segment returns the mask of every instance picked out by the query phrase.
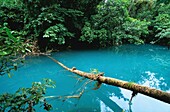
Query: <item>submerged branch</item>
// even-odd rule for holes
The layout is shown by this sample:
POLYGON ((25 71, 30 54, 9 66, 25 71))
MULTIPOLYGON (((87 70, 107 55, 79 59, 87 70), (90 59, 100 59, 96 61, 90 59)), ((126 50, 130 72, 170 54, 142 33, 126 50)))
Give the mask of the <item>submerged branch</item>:
POLYGON ((170 104, 170 93, 159 90, 145 86, 144 86, 137 84, 121 80, 113 78, 103 76, 104 73, 95 74, 91 73, 87 73, 76 69, 75 67, 71 68, 69 68, 60 62, 53 58, 49 56, 48 57, 61 66, 65 69, 82 77, 84 77, 92 80, 97 81, 100 83, 104 83, 106 84, 115 86, 130 90, 134 92, 143 94, 147 96, 151 97, 164 102, 170 104))
POLYGON ((63 102, 66 101, 66 100, 71 98, 80 99, 84 92, 84 88, 83 90, 81 90, 79 94, 72 95, 64 96, 47 96, 41 99, 41 100, 48 99, 59 99, 63 101, 63 102))

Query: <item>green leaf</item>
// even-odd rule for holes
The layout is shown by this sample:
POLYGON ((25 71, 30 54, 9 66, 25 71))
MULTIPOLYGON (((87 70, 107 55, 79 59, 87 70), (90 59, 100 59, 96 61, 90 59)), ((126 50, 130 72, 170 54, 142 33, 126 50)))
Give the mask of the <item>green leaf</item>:
POLYGON ((8 54, 6 51, 0 51, 0 56, 4 56, 8 54))
POLYGON ((11 74, 9 73, 7 73, 9 78, 11 78, 11 74))
POLYGON ((17 42, 17 39, 12 35, 11 31, 7 28, 5 28, 6 30, 6 32, 8 36, 13 42, 17 42))

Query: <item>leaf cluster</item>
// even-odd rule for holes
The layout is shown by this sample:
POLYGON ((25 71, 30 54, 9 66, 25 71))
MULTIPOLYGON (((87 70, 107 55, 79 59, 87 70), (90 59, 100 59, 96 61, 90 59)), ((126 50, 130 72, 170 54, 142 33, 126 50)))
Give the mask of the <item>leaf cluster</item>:
POLYGON ((104 2, 98 5, 98 13, 95 15, 91 16, 91 18, 90 22, 86 22, 82 30, 82 35, 80 38, 81 41, 87 41, 90 43, 94 41, 98 41, 99 45, 105 46, 112 45, 116 45, 124 43, 128 41, 131 43, 139 44, 144 43, 144 40, 140 39, 140 37, 144 36, 146 37, 147 36, 149 32, 148 29, 148 25, 151 23, 144 20, 142 20, 131 17, 130 16, 128 9, 128 5, 129 3, 130 2, 121 0, 122 1, 117 0, 113 1, 111 0, 106 1, 108 2, 104 2))
POLYGON ((33 112, 35 111, 35 107, 36 105, 40 105, 42 107, 46 110, 48 111, 52 109, 52 106, 46 102, 46 100, 44 98, 46 90, 49 87, 53 88, 55 87, 55 83, 50 79, 43 79, 43 81, 41 82, 34 82, 30 88, 21 88, 18 90, 13 94, 7 93, 0 95, 0 111, 5 112, 3 111, 17 112, 24 111, 33 112))
POLYGON ((170 17, 169 19, 170 13, 170 3, 165 2, 161 1, 151 0, 153 1, 137 0, 129 0, 131 1, 123 0, 106 0, 108 1, 101 2, 97 7, 97 14, 91 16, 90 20, 87 21, 81 31, 82 34, 79 40, 84 41, 86 41, 90 43, 96 43, 96 41, 99 46, 104 46, 117 45, 125 43, 143 44, 145 42, 152 42, 150 41, 161 42, 160 39, 168 40, 168 41, 164 41, 166 45, 170 41, 168 39, 170 36, 170 34, 169 30, 170 26, 170 17))
POLYGON ((160 4, 159 6, 161 7, 156 11, 159 13, 158 16, 155 17, 155 20, 153 20, 154 30, 156 39, 160 40, 162 39, 166 39, 170 38, 170 3, 166 5, 164 4, 160 4))
POLYGON ((30 46, 29 44, 24 42, 23 38, 21 37, 19 32, 15 31, 11 31, 7 26, 7 23, 3 23, 5 24, 1 27, 0 28, 0 75, 3 75, 7 73, 9 76, 10 78, 10 71, 13 70, 17 70, 18 66, 19 63, 23 61, 24 60, 20 59, 17 60, 18 57, 20 57, 19 55, 25 54, 26 52, 30 52, 29 48, 30 46))

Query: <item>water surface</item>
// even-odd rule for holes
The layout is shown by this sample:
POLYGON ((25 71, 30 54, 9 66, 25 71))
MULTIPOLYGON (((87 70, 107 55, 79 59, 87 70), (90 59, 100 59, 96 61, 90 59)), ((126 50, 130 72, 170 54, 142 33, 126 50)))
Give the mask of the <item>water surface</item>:
MULTIPOLYGON (((106 49, 88 50, 71 50, 54 53, 53 52, 52 56, 69 67, 76 67, 77 69, 89 72, 94 69, 105 73, 105 77, 106 76, 137 83, 143 85, 170 92, 170 51, 166 47, 151 45, 122 45, 124 46, 105 48, 106 49)), ((63 102, 62 100, 56 99, 50 99, 49 103, 50 102, 54 107, 52 111, 55 112, 122 112, 123 109, 126 112, 170 112, 170 105, 149 97, 139 94, 134 98, 131 105, 129 105, 129 100, 131 96, 132 92, 121 88, 110 86, 103 84, 99 90, 93 90, 95 83, 89 83, 85 88, 85 92, 79 100, 75 99, 69 99, 63 102)), ((7 75, 0 78, 0 93, 8 92, 12 93, 16 91, 19 87, 30 87, 32 83, 36 81, 40 81, 44 78, 49 78, 53 79, 56 83, 56 89, 48 89, 47 95, 60 96, 71 95, 78 94, 84 86, 84 85, 88 80, 81 79, 81 78, 65 70, 54 62, 48 58, 44 56, 38 57, 28 57, 26 60, 25 65, 15 72, 12 78, 8 78, 7 75)), ((37 111, 44 111, 42 110, 37 107, 37 111)))

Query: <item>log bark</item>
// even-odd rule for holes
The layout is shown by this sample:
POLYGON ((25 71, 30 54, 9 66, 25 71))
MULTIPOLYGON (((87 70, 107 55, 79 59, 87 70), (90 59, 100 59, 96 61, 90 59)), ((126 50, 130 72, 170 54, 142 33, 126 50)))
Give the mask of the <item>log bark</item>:
POLYGON ((49 56, 48 57, 61 66, 65 69, 82 77, 84 77, 92 80, 97 81, 100 83, 104 83, 106 84, 115 86, 120 87, 125 89, 130 90, 136 93, 140 93, 147 96, 151 97, 164 102, 170 104, 170 93, 163 91, 152 88, 145 86, 140 85, 138 84, 125 81, 109 77, 107 77, 103 76, 104 73, 95 74, 91 73, 84 72, 76 69, 75 67, 71 68, 69 68, 60 62, 53 58, 49 56))

